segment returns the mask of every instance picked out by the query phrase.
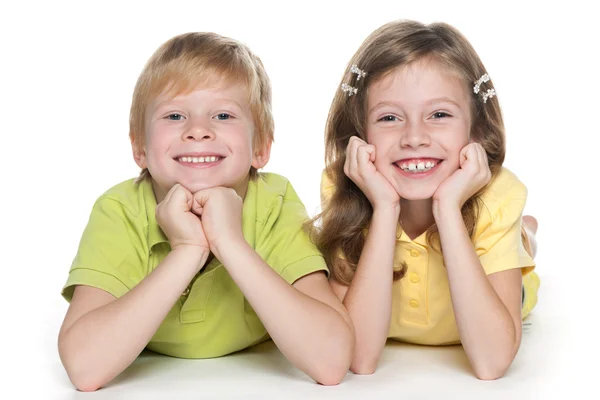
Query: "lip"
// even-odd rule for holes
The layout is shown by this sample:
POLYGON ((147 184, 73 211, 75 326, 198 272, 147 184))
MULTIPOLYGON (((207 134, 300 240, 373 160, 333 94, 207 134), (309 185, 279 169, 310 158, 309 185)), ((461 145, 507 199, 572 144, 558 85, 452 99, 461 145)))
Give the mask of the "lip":
POLYGON ((393 162, 396 164, 401 164, 405 162, 414 162, 414 163, 431 161, 434 162, 440 162, 444 160, 439 158, 433 157, 406 157, 393 162))
POLYGON ((203 152, 193 152, 177 154, 177 155, 173 157, 174 161, 181 157, 208 157, 213 156, 222 158, 226 157, 220 153, 216 152, 212 152, 207 151, 203 152))

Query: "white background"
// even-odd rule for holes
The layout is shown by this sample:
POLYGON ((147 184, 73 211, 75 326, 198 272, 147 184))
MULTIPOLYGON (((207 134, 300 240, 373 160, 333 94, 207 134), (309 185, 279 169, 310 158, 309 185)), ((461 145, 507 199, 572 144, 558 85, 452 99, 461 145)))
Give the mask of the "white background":
POLYGON ((173 36, 188 31, 214 31, 243 41, 261 57, 272 80, 276 129, 271 159, 265 170, 288 176, 312 215, 319 207, 319 180, 323 162, 323 134, 326 115, 347 63, 364 38, 378 26, 393 19, 408 18, 425 22, 446 21, 458 27, 474 45, 493 80, 504 112, 507 131, 507 165, 530 188, 526 211, 540 220, 538 265, 543 287, 538 322, 542 327, 547 316, 560 333, 542 330, 539 335, 547 338, 547 358, 527 360, 536 367, 540 363, 560 366, 560 373, 541 380, 542 387, 573 391, 593 382, 584 380, 575 385, 571 380, 596 370, 597 345, 598 235, 597 164, 600 112, 597 51, 600 37, 596 15, 578 2, 488 2, 428 1, 260 2, 208 1, 164 2, 3 2, 0 8, 0 102, 1 244, 1 323, 2 364, 8 368, 6 392, 16 387, 21 393, 68 394, 74 393, 60 365, 56 348, 57 333, 67 305, 59 295, 95 198, 113 185, 137 175, 128 140, 128 114, 133 87, 145 63, 157 47, 173 36))

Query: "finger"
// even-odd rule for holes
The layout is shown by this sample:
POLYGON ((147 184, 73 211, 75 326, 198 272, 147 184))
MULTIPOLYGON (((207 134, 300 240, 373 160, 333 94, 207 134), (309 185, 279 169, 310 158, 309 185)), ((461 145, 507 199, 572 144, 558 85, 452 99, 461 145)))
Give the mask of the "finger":
POLYGON ((480 171, 482 178, 483 179, 487 181, 491 176, 491 172, 489 166, 489 164, 486 151, 485 150, 482 146, 478 144, 477 149, 478 147, 480 171))
POLYGON ((203 207, 198 204, 195 201, 194 204, 192 208, 192 212, 197 215, 200 216, 201 216, 203 211, 203 207))
POLYGON ((192 202, 192 198, 191 193, 181 186, 181 185, 177 185, 173 191, 170 197, 168 202, 171 202, 178 205, 178 207, 180 204, 182 209, 188 210, 191 208, 192 202))
POLYGON ((482 147, 484 146, 479 145, 480 153, 481 151, 482 163, 486 169, 489 168, 489 161, 488 159, 486 150, 482 147))
POLYGON ((205 207, 205 206, 209 199, 212 188, 208 188, 210 189, 204 189, 197 192, 193 195, 195 203, 201 208, 205 207))
POLYGON ((469 158, 469 149, 471 146, 472 145, 467 145, 461 149, 459 156, 459 167, 462 168, 469 158))
POLYGON ((177 190, 180 185, 177 182, 176 184, 172 186, 165 196, 163 202, 168 203, 171 199, 174 191, 175 192, 177 190))
POLYGON ((372 165, 371 158, 375 151, 374 146, 366 145, 361 145, 357 150, 357 172, 361 177, 365 178, 368 173, 368 166, 372 165))
POLYGON ((350 140, 347 151, 346 159, 348 172, 347 175, 354 175, 357 169, 357 152, 359 143, 358 138, 353 136, 350 140))

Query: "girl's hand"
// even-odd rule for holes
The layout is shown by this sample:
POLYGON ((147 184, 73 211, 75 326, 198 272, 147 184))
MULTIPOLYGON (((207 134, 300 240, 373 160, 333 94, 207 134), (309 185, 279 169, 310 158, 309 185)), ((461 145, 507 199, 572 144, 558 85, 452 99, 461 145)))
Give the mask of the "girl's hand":
POLYGON ((380 209, 391 208, 399 210, 399 204, 400 198, 398 194, 387 179, 377 170, 374 164, 376 154, 376 150, 374 146, 369 144, 354 135, 350 140, 346 152, 346 160, 344 166, 344 172, 361 190, 367 197, 374 209, 380 209))
POLYGON ((163 201, 156 206, 156 217, 159 225, 169 240, 172 251, 180 246, 197 246, 208 251, 209 247, 200 219, 192 212, 193 200, 193 196, 189 191, 179 184, 175 184, 168 192, 163 201))
POLYGON ((434 194, 433 198, 434 216, 439 208, 454 207, 460 210, 466 201, 488 183, 491 178, 491 172, 489 168, 486 152, 480 144, 473 142, 464 147, 459 154, 460 162, 459 169, 442 182, 434 194))

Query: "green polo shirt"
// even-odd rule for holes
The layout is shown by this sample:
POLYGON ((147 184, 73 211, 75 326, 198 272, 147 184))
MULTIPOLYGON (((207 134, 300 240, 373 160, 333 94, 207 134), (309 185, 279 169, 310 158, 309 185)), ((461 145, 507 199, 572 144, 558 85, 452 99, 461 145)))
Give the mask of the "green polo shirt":
MULTIPOLYGON (((155 219, 156 201, 149 178, 137 184, 132 179, 114 186, 96 200, 61 294, 69 302, 75 285, 86 285, 100 288, 119 298, 151 273, 170 251, 169 242, 155 219)), ((189 292, 179 298, 147 346, 152 351, 183 358, 205 358, 222 356, 270 339, 257 315, 220 261, 214 258, 190 283, 189 292)), ((261 172, 255 180, 250 180, 243 206, 242 228, 245 239, 265 261, 274 270, 290 284, 309 273, 320 271, 329 274, 325 261, 302 227, 308 216, 305 208, 289 181, 280 175, 261 172)))

